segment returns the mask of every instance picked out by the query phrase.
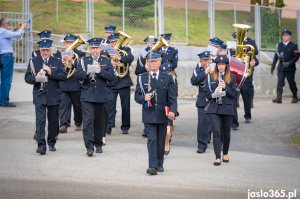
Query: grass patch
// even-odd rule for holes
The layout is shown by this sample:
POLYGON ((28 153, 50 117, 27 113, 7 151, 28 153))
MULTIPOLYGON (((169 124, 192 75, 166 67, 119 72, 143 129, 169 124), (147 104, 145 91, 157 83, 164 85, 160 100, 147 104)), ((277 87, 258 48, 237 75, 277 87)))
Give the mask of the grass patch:
POLYGON ((293 139, 293 141, 297 148, 300 150, 300 129, 296 134, 293 139))
MULTIPOLYGON (((86 33, 86 2, 77 3, 66 0, 59 0, 58 23, 56 23, 56 0, 31 0, 30 4, 30 8, 33 15, 33 30, 39 31, 46 29, 51 30, 54 34, 81 33, 86 33)), ((188 11, 188 45, 205 46, 208 44, 209 36, 209 26, 208 11, 191 8, 188 11)), ((173 32, 172 43, 186 43, 186 21, 184 8, 174 8, 166 7, 164 11, 165 15, 165 32, 173 32)), ((94 33, 96 37, 102 37, 104 34, 104 26, 108 24, 113 24, 117 26, 118 30, 122 30, 122 17, 110 16, 108 12, 120 10, 121 15, 121 7, 116 7, 108 3, 98 2, 94 2, 94 33)), ((154 34, 154 10, 153 15, 146 19, 138 19, 131 21, 125 18, 125 32, 134 38, 132 44, 143 44, 143 39, 150 34, 154 34)), ((215 15, 216 36, 225 41, 232 40, 231 35, 234 30, 232 26, 234 19, 233 10, 216 10, 215 15)), ((0 12, 21 12, 22 8, 22 1, 0 1, 0 12)), ((250 12, 242 11, 237 11, 237 23, 241 23, 248 24, 254 27, 253 16, 250 12)), ((282 19, 282 24, 296 33, 296 19, 282 19)), ((263 43, 264 47, 273 48, 276 42, 272 43, 263 43)), ((251 28, 251 37, 254 37, 254 28, 251 28)), ((126 15, 130 13, 125 10, 126 15)))

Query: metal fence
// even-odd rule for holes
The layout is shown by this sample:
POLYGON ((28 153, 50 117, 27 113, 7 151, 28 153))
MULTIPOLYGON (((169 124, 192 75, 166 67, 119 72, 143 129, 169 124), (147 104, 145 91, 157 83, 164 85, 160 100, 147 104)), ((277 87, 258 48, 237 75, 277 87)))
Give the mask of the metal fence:
POLYGON ((21 39, 13 40, 14 56, 15 68, 24 68, 24 65, 27 65, 28 61, 31 56, 32 48, 32 17, 31 13, 25 13, 5 12, 0 12, 0 18, 4 18, 8 19, 10 27, 8 28, 13 29, 16 27, 18 22, 23 22, 27 23, 27 26, 21 39))
MULTIPOLYGON (((294 40, 300 42, 300 11, 285 8, 281 9, 272 7, 256 6, 245 4, 234 3, 212 0, 106 0, 6 0, 0 2, 0 12, 8 11, 20 12, 8 17, 11 21, 17 21, 21 19, 27 21, 30 26, 25 35, 26 39, 21 42, 27 42, 28 46, 39 39, 35 33, 45 29, 51 30, 53 34, 54 45, 61 46, 60 41, 66 33, 80 34, 87 38, 95 36, 100 37, 104 36, 104 27, 108 24, 112 24, 117 26, 117 30, 123 31, 132 36, 133 40, 132 45, 143 44, 143 39, 151 34, 158 36, 160 33, 169 32, 173 33, 172 40, 173 44, 201 46, 206 46, 209 38, 217 36, 224 40, 232 40, 231 35, 234 30, 232 24, 237 23, 243 23, 251 25, 250 37, 255 38, 259 49, 274 50, 275 45, 280 39, 280 33, 283 28, 287 28, 293 31, 294 40), (32 23, 35 31, 33 35, 33 40, 31 37, 32 23), (33 22, 30 14, 19 14, 22 13, 29 13, 29 9, 33 16, 33 22)), ((26 46, 23 43, 17 45, 26 46)), ((28 55, 28 52, 22 52, 28 55)))

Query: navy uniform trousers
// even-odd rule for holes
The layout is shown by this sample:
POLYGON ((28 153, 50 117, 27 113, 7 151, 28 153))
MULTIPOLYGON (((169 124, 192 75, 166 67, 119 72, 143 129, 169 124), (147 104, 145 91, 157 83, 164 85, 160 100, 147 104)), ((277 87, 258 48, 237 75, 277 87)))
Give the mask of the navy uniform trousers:
POLYGON ((94 146, 99 147, 103 145, 102 139, 104 134, 105 126, 106 111, 105 111, 107 103, 99 103, 87 102, 81 101, 82 105, 83 125, 83 136, 86 149, 94 151, 94 146))
POLYGON ((57 134, 59 126, 59 105, 57 105, 49 106, 40 104, 35 104, 36 124, 36 132, 38 143, 38 147, 43 146, 41 147, 46 147, 45 132, 46 120, 46 116, 47 114, 48 122, 48 131, 47 142, 49 146, 54 146, 56 142, 55 138, 57 134))
POLYGON ((252 76, 251 76, 247 78, 246 79, 243 85, 240 90, 244 104, 244 118, 247 119, 251 119, 251 103, 254 91, 254 87, 252 82, 253 80, 252 76))
POLYGON ((65 125, 65 126, 69 126, 70 122, 72 105, 73 105, 74 113, 74 117, 75 125, 77 126, 81 126, 82 122, 82 110, 81 106, 80 97, 81 92, 79 91, 62 91, 61 96, 62 102, 60 105, 60 126, 65 125))

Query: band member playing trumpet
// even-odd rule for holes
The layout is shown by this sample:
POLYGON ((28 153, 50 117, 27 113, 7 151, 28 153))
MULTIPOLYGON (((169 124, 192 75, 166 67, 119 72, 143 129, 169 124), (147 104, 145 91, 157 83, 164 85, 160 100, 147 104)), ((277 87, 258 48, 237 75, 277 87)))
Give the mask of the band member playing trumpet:
MULTIPOLYGON (((81 84, 78 79, 74 78, 73 74, 77 70, 77 66, 79 61, 79 55, 74 51, 70 50, 68 51, 64 51, 60 54, 62 54, 62 61, 65 67, 67 74, 68 79, 66 81, 60 82, 61 90, 62 91, 61 96, 62 102, 60 105, 60 125, 59 132, 63 133, 67 133, 67 129, 70 124, 71 110, 71 106, 73 105, 75 127, 75 131, 80 131, 82 123, 82 112, 80 98, 80 93, 81 84)), ((76 41, 78 37, 72 34, 67 34, 64 39, 64 43, 66 50, 70 46, 76 41)))
POLYGON ((208 103, 205 109, 212 126, 213 136, 213 143, 216 159, 214 163, 215 166, 219 166, 221 163, 221 148, 223 145, 223 162, 229 162, 228 153, 230 141, 230 134, 232 122, 233 114, 233 102, 235 93, 233 92, 236 88, 236 83, 235 76, 230 73, 229 64, 228 66, 229 60, 226 55, 218 55, 215 59, 216 66, 212 74, 208 76, 205 82, 205 90, 208 103))
POLYGON ((205 91, 204 90, 205 85, 205 81, 210 71, 211 56, 210 51, 205 51, 199 54, 198 53, 199 58, 199 62, 193 72, 193 74, 191 78, 191 83, 193 86, 197 86, 198 90, 198 94, 197 98, 196 105, 198 112, 198 118, 197 135, 198 147, 197 152, 199 153, 203 153, 206 151, 208 142, 208 122, 206 114, 204 109, 207 104, 206 95, 205 91))
POLYGON ((93 156, 94 150, 94 146, 96 149, 96 153, 102 153, 102 146, 103 144, 102 139, 104 134, 105 128, 106 117, 105 112, 105 108, 107 104, 108 99, 107 86, 107 82, 116 80, 113 68, 109 59, 100 56, 101 51, 101 47, 100 47, 102 39, 98 38, 93 38, 89 40, 88 39, 91 56, 85 57, 82 58, 77 68, 77 72, 75 72, 74 77, 78 78, 79 80, 83 80, 80 100, 82 104, 83 132, 84 141, 88 156, 93 156))
POLYGON ((62 63, 60 59, 51 56, 51 52, 52 40, 45 39, 39 42, 40 52, 41 56, 31 58, 28 65, 25 75, 25 81, 29 84, 33 84, 33 102, 35 106, 36 122, 36 131, 38 147, 36 151, 42 155, 46 154, 46 148, 47 143, 49 147, 49 151, 54 151, 57 149, 55 147, 56 141, 55 137, 57 134, 59 126, 59 105, 61 102, 59 81, 66 80, 66 72, 62 63), (48 134, 47 141, 46 143, 45 136, 46 115, 47 113, 48 125, 48 134))
MULTIPOLYGON (((117 99, 119 94, 121 100, 122 116, 122 122, 121 126, 122 134, 128 134, 130 126, 130 88, 133 84, 130 75, 129 68, 134 58, 129 47, 124 46, 116 47, 117 43, 121 35, 118 33, 114 33, 109 37, 109 41, 112 47, 113 48, 117 48, 118 53, 111 54, 110 57, 112 61, 113 66, 117 72, 121 65, 124 65, 123 70, 123 76, 119 76, 117 73, 118 81, 116 86, 112 87, 113 91, 113 103, 109 103, 109 119, 108 126, 109 132, 115 126, 116 108, 117 99), (127 67, 127 74, 126 71, 125 67, 127 67)), ((120 43, 119 41, 119 45, 121 45, 120 43)))
POLYGON ((149 57, 149 61, 151 62, 151 71, 147 73, 144 73, 138 76, 137 80, 137 84, 135 94, 135 101, 143 106, 142 111, 142 121, 147 124, 148 128, 147 137, 148 141, 147 142, 149 162, 149 166, 146 172, 150 175, 155 175, 159 172, 164 172, 163 162, 164 164, 164 148, 166 136, 167 129, 168 119, 174 120, 177 109, 177 101, 176 88, 173 79, 169 74, 160 72, 159 70, 161 63, 161 55, 156 53, 152 53, 149 57), (170 111, 166 111, 168 106, 170 111))

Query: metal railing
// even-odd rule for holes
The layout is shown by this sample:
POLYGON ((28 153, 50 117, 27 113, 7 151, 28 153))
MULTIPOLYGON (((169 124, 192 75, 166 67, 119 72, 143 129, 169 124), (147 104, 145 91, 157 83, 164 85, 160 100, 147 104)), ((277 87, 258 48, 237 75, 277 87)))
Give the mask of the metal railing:
POLYGON ((26 13, 6 12, 0 12, 0 18, 7 18, 10 23, 10 29, 12 29, 16 26, 18 22, 23 22, 27 23, 27 26, 21 39, 13 40, 14 56, 14 67, 17 69, 26 67, 31 56, 32 48, 32 17, 31 13, 26 13))

